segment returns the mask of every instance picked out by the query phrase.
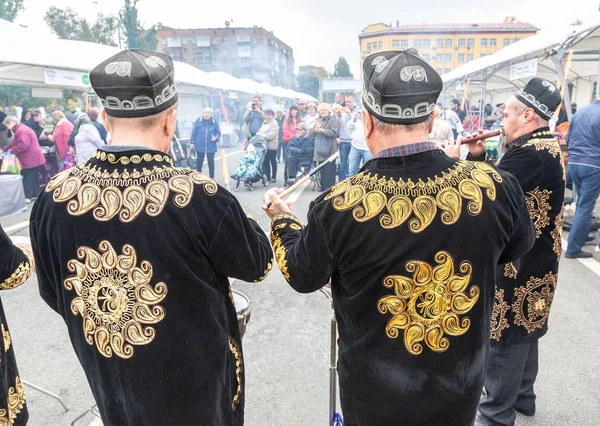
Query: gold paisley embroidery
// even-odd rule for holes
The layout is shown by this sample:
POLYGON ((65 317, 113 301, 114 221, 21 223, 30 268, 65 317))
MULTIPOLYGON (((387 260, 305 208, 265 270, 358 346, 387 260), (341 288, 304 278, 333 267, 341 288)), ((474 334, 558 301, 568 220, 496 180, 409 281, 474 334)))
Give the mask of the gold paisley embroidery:
POLYGON ((560 146, 555 138, 551 137, 541 138, 541 136, 548 136, 551 134, 544 132, 534 133, 531 138, 527 143, 522 146, 527 147, 534 147, 538 151, 543 150, 547 150, 554 159, 558 156, 562 159, 562 155, 560 146))
POLYGON ((504 289, 496 290, 495 295, 495 299, 492 313, 491 322, 491 339, 499 341, 503 330, 509 327, 508 319, 506 315, 509 309, 509 306, 504 299, 504 289))
POLYGON ((26 256, 32 273, 35 272, 35 262, 34 257, 32 252, 32 248, 30 244, 16 243, 15 246, 21 250, 26 256))
POLYGON ((279 236, 275 232, 271 232, 271 241, 275 255, 276 260, 280 270, 285 279, 288 280, 290 279, 289 271, 288 270, 286 257, 287 255, 287 250, 283 244, 279 236))
POLYGON ((229 336, 229 348, 235 360, 235 365, 236 369, 235 371, 237 384, 237 388, 236 393, 233 398, 232 405, 232 410, 235 411, 236 407, 240 401, 240 399, 242 392, 242 379, 241 374, 243 370, 243 361, 240 349, 235 340, 235 339, 229 336))
POLYGON ((134 355, 134 346, 150 344, 155 336, 155 329, 146 325, 159 323, 165 316, 165 309, 158 304, 163 301, 167 293, 167 285, 162 282, 152 285, 153 268, 151 264, 144 260, 137 267, 137 253, 131 245, 123 245, 122 254, 118 255, 108 241, 102 241, 99 245, 99 251, 83 246, 77 250, 78 260, 70 260, 67 264, 68 270, 74 274, 66 278, 64 284, 65 290, 75 290, 76 296, 71 303, 72 314, 82 316, 84 336, 89 345, 95 344, 98 350, 104 356, 110 359, 114 353, 121 358, 128 359, 134 355))
POLYGON ((515 279, 517 278, 518 271, 515 266, 512 262, 508 262, 510 263, 505 264, 504 271, 504 276, 508 278, 515 279))
POLYGON ((13 289, 23 284, 28 278, 32 272, 32 268, 30 262, 22 262, 12 274, 5 280, 0 284, 0 290, 6 290, 13 289))
POLYGON ((455 273, 455 264, 450 254, 442 250, 435 255, 436 267, 422 261, 413 260, 406 263, 406 270, 414 276, 391 275, 384 278, 383 285, 394 290, 395 294, 383 297, 378 301, 378 311, 384 315, 389 312, 392 316, 385 327, 387 336, 395 339, 400 335, 399 330, 404 330, 404 345, 410 354, 419 355, 423 350, 422 341, 434 352, 445 352, 451 343, 445 335, 458 336, 465 334, 469 329, 471 321, 469 317, 458 318, 470 311, 477 301, 480 293, 479 287, 474 285, 469 288, 468 294, 465 292, 471 280, 472 268, 471 262, 465 261, 459 265, 460 274, 455 273))
POLYGON ((8 351, 11 345, 11 337, 9 331, 5 329, 5 327, 3 323, 1 326, 2 335, 3 339, 4 349, 5 352, 8 351))
POLYGON ((125 156, 121 156, 117 158, 114 154, 110 153, 107 154, 105 151, 97 150, 93 156, 93 157, 102 161, 107 161, 112 164, 118 164, 127 165, 131 163, 138 164, 142 162, 142 161, 147 162, 152 161, 161 162, 165 162, 173 165, 173 161, 168 155, 158 154, 154 154, 146 153, 142 155, 125 156))
POLYGON ((548 214, 551 208, 548 201, 552 192, 546 189, 540 190, 538 185, 534 190, 527 192, 526 201, 530 216, 534 224, 536 231, 536 238, 540 238, 543 229, 551 223, 548 214))
POLYGON ((556 287, 557 281, 557 275, 552 273, 547 273, 542 279, 531 277, 526 285, 515 289, 515 300, 512 306, 512 310, 514 313, 514 323, 519 326, 523 326, 530 333, 537 329, 542 328, 548 318, 556 287))
POLYGON ((553 250, 556 254, 559 261, 562 254, 562 234, 564 219, 564 215, 562 210, 556 217, 555 222, 555 228, 552 230, 551 235, 553 239, 553 250))
POLYGON ((387 178, 365 172, 359 174, 336 185, 324 199, 332 201, 333 207, 339 211, 352 210, 354 219, 360 222, 365 222, 379 215, 379 222, 382 227, 388 229, 400 226, 408 221, 408 227, 414 233, 419 233, 428 227, 434 220, 439 212, 442 223, 448 225, 456 223, 460 217, 463 206, 463 199, 468 201, 466 209, 473 216, 481 213, 483 205, 483 190, 492 202, 496 197, 496 183, 502 182, 501 176, 490 166, 486 164, 460 161, 440 176, 429 177, 427 182, 387 178))
POLYGON ((67 202, 67 211, 74 216, 79 216, 92 211, 94 219, 107 222, 117 216, 124 223, 132 222, 144 211, 150 216, 158 216, 163 210, 172 192, 175 207, 184 208, 190 203, 196 185, 201 185, 205 193, 211 197, 217 192, 218 186, 214 181, 198 172, 170 167, 155 167, 151 171, 144 168, 141 172, 136 170, 110 173, 106 170, 96 169, 96 166, 86 163, 69 170, 72 176, 62 173, 47 185, 46 192, 53 192, 53 199, 57 202, 67 202))
POLYGON ((24 389, 20 377, 17 376, 15 380, 15 386, 9 388, 8 392, 7 409, 0 409, 0 426, 6 426, 13 425, 19 413, 22 411, 25 404, 25 398, 24 389))

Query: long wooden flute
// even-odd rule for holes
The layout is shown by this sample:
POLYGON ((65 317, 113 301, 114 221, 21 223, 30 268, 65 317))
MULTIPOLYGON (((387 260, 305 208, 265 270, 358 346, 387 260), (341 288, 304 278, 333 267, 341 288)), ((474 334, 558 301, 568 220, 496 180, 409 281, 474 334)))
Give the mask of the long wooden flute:
POLYGON ((473 137, 462 139, 461 144, 468 144, 473 143, 489 138, 501 135, 502 134, 502 130, 500 129, 498 130, 497 130, 480 134, 473 137))
MULTIPOLYGON (((278 196, 282 199, 288 196, 293 192, 299 187, 306 182, 313 176, 329 164, 334 163, 339 156, 338 151, 314 169, 308 174, 296 182, 290 187, 278 196)), ((266 210, 271 207, 272 203, 270 201, 263 205, 263 209, 266 210)))

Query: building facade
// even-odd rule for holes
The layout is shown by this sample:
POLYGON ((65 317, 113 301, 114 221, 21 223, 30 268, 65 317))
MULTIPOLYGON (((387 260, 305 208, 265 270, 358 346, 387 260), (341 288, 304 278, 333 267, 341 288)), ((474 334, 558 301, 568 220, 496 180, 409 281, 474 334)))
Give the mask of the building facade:
POLYGON ((361 56, 361 71, 363 60, 372 53, 388 50, 402 50, 410 48, 416 48, 430 65, 440 74, 444 74, 468 62, 491 54, 517 41, 535 34, 539 29, 530 24, 518 22, 512 23, 482 24, 436 24, 402 25, 398 22, 395 27, 381 23, 370 25, 363 29, 359 37, 361 56))
POLYGON ((256 26, 249 28, 238 28, 230 27, 227 22, 225 28, 198 29, 175 29, 158 24, 157 36, 158 40, 157 50, 169 55, 174 59, 193 65, 206 72, 217 71, 225 72, 239 78, 248 78, 258 82, 286 88, 292 88, 294 84, 294 66, 293 49, 264 28, 256 26))

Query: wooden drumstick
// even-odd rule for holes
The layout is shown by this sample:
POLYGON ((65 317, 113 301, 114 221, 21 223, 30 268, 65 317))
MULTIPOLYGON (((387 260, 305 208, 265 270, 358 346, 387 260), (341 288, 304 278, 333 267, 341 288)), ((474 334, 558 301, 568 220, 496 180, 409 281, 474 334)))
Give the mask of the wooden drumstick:
POLYGON ((228 191, 230 191, 230 179, 228 171, 227 160, 225 150, 222 149, 221 152, 222 173, 224 181, 225 186, 228 191))
MULTIPOLYGON (((339 156, 338 151, 314 169, 308 174, 296 182, 290 187, 278 196, 282 199, 288 196, 293 192, 299 187, 306 182, 313 176, 320 171, 327 165, 335 162, 339 156)), ((263 205, 263 209, 266 210, 271 207, 272 203, 270 201, 263 205)))

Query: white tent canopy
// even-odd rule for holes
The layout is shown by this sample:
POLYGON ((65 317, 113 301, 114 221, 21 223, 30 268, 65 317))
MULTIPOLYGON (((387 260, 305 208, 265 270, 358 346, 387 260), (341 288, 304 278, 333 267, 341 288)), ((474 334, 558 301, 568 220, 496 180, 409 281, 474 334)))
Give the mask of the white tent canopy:
POLYGON ((595 25, 545 29, 533 36, 526 38, 498 51, 492 55, 472 61, 443 76, 444 88, 448 96, 452 96, 458 92, 462 92, 465 82, 469 80, 468 92, 473 95, 481 95, 482 91, 488 94, 488 99, 493 102, 506 100, 507 94, 523 87, 533 75, 527 75, 522 78, 515 76, 511 80, 511 66, 530 60, 537 60, 537 76, 553 81, 562 80, 562 63, 570 49, 575 52, 567 78, 576 88, 577 97, 589 102, 594 82, 598 77, 600 54, 600 22, 595 25))

